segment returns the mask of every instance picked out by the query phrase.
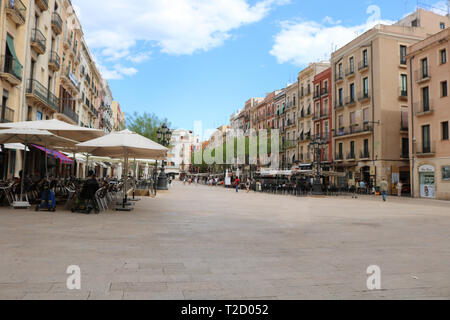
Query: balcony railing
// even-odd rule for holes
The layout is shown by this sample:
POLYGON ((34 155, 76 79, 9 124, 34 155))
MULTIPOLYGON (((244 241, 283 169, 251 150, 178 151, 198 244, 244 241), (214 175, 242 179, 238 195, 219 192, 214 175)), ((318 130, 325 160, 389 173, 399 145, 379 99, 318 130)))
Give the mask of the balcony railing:
POLYGON ((431 142, 431 141, 427 143, 429 144, 421 144, 416 147, 416 155, 419 156, 431 156, 435 154, 436 152, 436 145, 435 141, 431 142))
POLYGON ((72 108, 71 106, 62 104, 62 113, 73 121, 78 124, 79 118, 79 117, 76 113, 72 108))
POLYGON ((330 140, 330 136, 327 132, 327 134, 323 133, 325 134, 318 134, 314 135, 314 139, 317 140, 321 140, 325 142, 328 142, 330 140))
POLYGON ((48 0, 35 0, 36 4, 42 11, 46 11, 48 8, 48 0))
POLYGON ((336 101, 335 104, 335 108, 336 110, 344 107, 344 105, 343 101, 336 101))
POLYGON ((5 106, 1 107, 1 119, 0 121, 3 123, 9 123, 14 122, 14 118, 15 112, 14 110, 9 108, 5 106))
POLYGON ((33 95, 39 98, 46 103, 47 106, 55 111, 59 111, 59 99, 44 86, 38 81, 33 79, 29 79, 28 81, 27 90, 27 94, 33 95))
POLYGON ((321 90, 319 89, 320 90, 315 90, 314 92, 313 99, 319 99, 321 96, 321 90))
POLYGON ((418 116, 429 114, 434 112, 433 105, 433 100, 427 100, 423 101, 414 103, 414 107, 415 115, 418 116))
POLYGON ((335 160, 338 161, 343 161, 344 159, 344 155, 342 154, 336 154, 335 156, 335 160))
POLYGON ((371 98, 370 90, 368 90, 360 92, 358 96, 358 100, 361 101, 367 100, 371 98))
POLYGON ((353 68, 349 68, 347 69, 346 69, 345 73, 346 77, 350 77, 354 75, 355 75, 355 69, 353 68))
POLYGON ((61 60, 59 54, 54 51, 53 50, 50 54, 49 61, 49 65, 53 70, 54 71, 58 71, 60 68, 60 62, 61 60))
POLYGON ((346 159, 349 160, 354 160, 356 159, 356 155, 355 155, 354 151, 352 151, 348 153, 346 159))
POLYGON ((360 154, 360 159, 370 159, 370 152, 367 150, 363 151, 361 151, 360 154))
POLYGON ((342 80, 343 80, 343 74, 341 73, 337 73, 335 76, 335 81, 338 82, 342 80))
POLYGON ((65 68, 62 73, 63 77, 66 81, 74 90, 79 91, 80 89, 80 84, 73 73, 67 68, 65 68))
POLYGON ((367 58, 366 60, 360 61, 358 65, 358 69, 359 71, 363 71, 369 67, 369 61, 367 58))
POLYGON ((347 98, 346 96, 345 103, 347 106, 356 104, 356 100, 354 96, 348 96, 347 98))
POLYGON ((6 1, 6 11, 7 15, 11 17, 11 19, 17 24, 21 24, 19 25, 25 24, 26 18, 26 11, 27 9, 21 0, 17 0, 13 1, 6 1))
POLYGON ((329 94, 329 89, 327 88, 322 88, 321 91, 321 96, 324 96, 329 94))
POLYGON ((408 91, 406 89, 402 88, 400 88, 399 91, 399 98, 403 100, 407 100, 408 98, 408 91))
POLYGON ((61 34, 62 30, 62 27, 63 23, 61 17, 57 12, 53 12, 51 21, 52 27, 52 28, 57 35, 61 34))
POLYGON ((21 81, 22 79, 22 75, 23 67, 13 56, 9 55, 7 56, 2 56, 1 62, 2 62, 0 71, 11 75, 15 77, 17 80, 21 81))
POLYGON ((358 125, 352 125, 348 127, 342 127, 336 130, 334 136, 337 137, 341 137, 354 134, 371 132, 373 128, 369 123, 365 123, 362 127, 358 125))
POLYGON ((415 72, 415 78, 418 83, 427 81, 431 79, 431 72, 430 67, 428 67, 423 69, 417 70, 415 72))
POLYGON ((32 30, 31 39, 31 44, 32 46, 38 54, 42 54, 45 52, 46 48, 46 39, 45 37, 40 30, 36 29, 34 29, 32 30))

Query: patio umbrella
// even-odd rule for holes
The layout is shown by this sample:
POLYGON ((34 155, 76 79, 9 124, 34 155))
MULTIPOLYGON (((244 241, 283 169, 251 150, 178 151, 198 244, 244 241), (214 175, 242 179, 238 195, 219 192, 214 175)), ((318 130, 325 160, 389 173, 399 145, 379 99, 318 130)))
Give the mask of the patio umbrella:
POLYGON ((76 146, 81 150, 90 153, 95 156, 107 156, 111 158, 124 158, 126 177, 124 184, 123 197, 123 206, 124 208, 127 198, 127 188, 128 166, 128 158, 139 158, 159 160, 165 159, 168 149, 157 143, 151 140, 129 130, 125 130, 120 132, 112 133, 106 136, 82 143, 81 143, 76 146))
MULTIPOLYGON (((0 128, 29 128, 41 130, 46 130, 58 136, 80 142, 84 142, 103 136, 104 132, 101 130, 82 127, 69 124, 59 120, 54 119, 50 120, 43 120, 31 121, 19 122, 0 124, 0 128)), ((72 148, 68 148, 74 154, 73 159, 75 161, 75 154, 78 149, 72 148)), ((75 172, 75 168, 73 165, 73 175, 75 172)))
MULTIPOLYGON (((12 129, 0 130, 0 144, 17 143, 21 143, 27 147, 30 143, 45 145, 51 145, 57 147, 69 147, 74 146, 77 142, 72 140, 57 136, 45 130, 40 130, 29 128, 14 128, 12 129)), ((27 152, 24 152, 24 157, 22 167, 21 188, 20 203, 13 205, 16 207, 29 207, 29 204, 22 202, 23 198, 25 171, 25 167, 27 152)))

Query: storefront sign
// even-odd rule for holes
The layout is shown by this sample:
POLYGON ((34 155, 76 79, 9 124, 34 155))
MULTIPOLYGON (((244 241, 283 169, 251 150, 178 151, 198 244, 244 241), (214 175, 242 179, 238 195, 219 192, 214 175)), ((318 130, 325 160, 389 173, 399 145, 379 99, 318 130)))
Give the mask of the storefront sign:
POLYGON ((420 173, 433 172, 434 174, 435 170, 434 167, 431 165, 424 165, 420 167, 419 166, 419 171, 420 173))

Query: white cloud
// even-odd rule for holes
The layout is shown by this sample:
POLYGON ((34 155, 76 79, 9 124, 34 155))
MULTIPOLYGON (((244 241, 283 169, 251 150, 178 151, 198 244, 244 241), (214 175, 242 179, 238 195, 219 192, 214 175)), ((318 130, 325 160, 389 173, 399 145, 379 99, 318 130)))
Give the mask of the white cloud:
POLYGON ((281 23, 281 30, 275 37, 275 41, 270 54, 276 57, 279 63, 284 63, 289 62, 301 67, 310 63, 329 59, 332 51, 343 46, 374 26, 378 24, 392 24, 392 21, 381 20, 378 7, 374 6, 370 6, 366 12, 372 14, 365 24, 350 26, 344 26, 340 21, 336 21, 330 17, 325 17, 321 23, 313 21, 285 21, 281 23))
POLYGON ((202 51, 206 51, 221 45, 232 36, 232 31, 244 25, 257 22, 264 18, 274 6, 289 3, 291 0, 259 0, 251 6, 247 0, 139 0, 132 1, 116 0, 73 0, 75 8, 80 18, 89 47, 98 54, 101 60, 109 62, 128 60, 134 63, 141 63, 149 58, 148 50, 142 50, 141 44, 159 48, 161 52, 172 55, 178 55, 191 54, 202 51))

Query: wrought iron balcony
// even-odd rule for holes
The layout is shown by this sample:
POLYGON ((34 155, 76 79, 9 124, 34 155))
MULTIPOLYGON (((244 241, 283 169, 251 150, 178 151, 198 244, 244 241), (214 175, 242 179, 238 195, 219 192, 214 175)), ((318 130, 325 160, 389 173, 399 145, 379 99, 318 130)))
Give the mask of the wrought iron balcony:
POLYGON ((30 45, 31 43, 31 47, 35 50, 36 53, 40 54, 44 54, 46 50, 46 39, 45 37, 40 30, 36 29, 32 29, 31 40, 30 45))
POLYGON ((370 159, 370 152, 367 150, 363 151, 361 151, 360 154, 360 159, 370 159))
POLYGON ((425 157, 434 156, 436 153, 436 143, 434 140, 433 142, 429 141, 428 143, 424 144, 423 143, 420 145, 416 146, 416 155, 419 157, 425 157))
POLYGON ((57 12, 53 12, 51 22, 51 26, 56 35, 58 35, 62 33, 62 27, 63 23, 61 17, 57 12))
POLYGON ((348 96, 347 98, 346 96, 345 102, 346 106, 352 106, 356 104, 356 100, 354 96, 348 96))
POLYGON ((52 51, 50 54, 49 61, 49 68, 53 70, 54 72, 59 71, 60 67, 60 62, 61 60, 59 56, 56 52, 52 51))
POLYGON ((364 123, 362 127, 358 125, 352 125, 348 127, 342 127, 336 130, 334 134, 334 137, 344 137, 350 135, 357 134, 361 133, 362 134, 370 132, 374 129, 372 125, 368 123, 364 123))
POLYGON ((433 100, 431 99, 432 100, 428 99, 430 100, 426 100, 419 102, 414 103, 414 107, 415 115, 418 116, 422 116, 430 114, 434 112, 433 105, 433 100))
POLYGON ((360 92, 358 96, 358 101, 362 102, 363 101, 369 100, 371 97, 370 90, 366 90, 361 92, 360 92))
POLYGON ((425 68, 421 68, 420 70, 416 70, 415 73, 415 78, 417 83, 422 83, 430 80, 431 78, 431 68, 429 67, 425 68))
POLYGON ((365 59, 367 60, 360 61, 358 65, 358 69, 361 73, 362 72, 368 69, 369 67, 369 59, 365 59))
POLYGON ((355 75, 355 69, 353 68, 347 68, 345 72, 346 77, 351 77, 355 75))
POLYGON ((335 108, 336 110, 340 109, 344 107, 344 105, 343 101, 336 101, 335 104, 335 108))
POLYGON ((35 0, 36 5, 42 10, 40 11, 46 11, 48 8, 48 0, 35 0))
POLYGON ((344 78, 342 72, 341 73, 337 73, 335 76, 335 81, 338 82, 342 81, 344 78))
POLYGON ((13 1, 6 1, 6 15, 17 25, 21 25, 25 24, 26 20, 26 13, 27 9, 21 0, 17 0, 13 1))
POLYGON ((14 122, 15 118, 15 111, 12 109, 6 106, 2 106, 0 110, 1 110, 1 115, 0 113, 1 118, 1 120, 0 118, 1 123, 9 123, 14 122))
POLYGON ((403 88, 400 88, 399 91, 399 99, 402 100, 407 100, 408 98, 408 93, 407 89, 403 88))
POLYGON ((34 100, 38 104, 49 109, 50 110, 55 112, 59 111, 59 99, 44 86, 38 81, 33 79, 29 79, 27 85, 27 98, 34 100))
POLYGON ((64 104, 62 106, 62 114, 63 114, 73 121, 74 123, 78 124, 79 118, 79 117, 76 113, 72 108, 71 106, 64 104))
POLYGON ((341 152, 340 155, 338 152, 335 156, 335 160, 338 161, 342 161, 344 160, 344 156, 341 152))
POLYGON ((321 96, 325 96, 329 94, 329 89, 327 88, 322 88, 321 91, 321 96))
POLYGON ((352 151, 348 153, 346 159, 349 160, 356 160, 356 156, 354 151, 352 151))
POLYGON ((6 56, 2 56, 2 58, 0 62, 0 77, 4 80, 10 83, 11 85, 15 86, 21 83, 22 79, 23 66, 13 57, 13 56, 10 55, 6 56))

